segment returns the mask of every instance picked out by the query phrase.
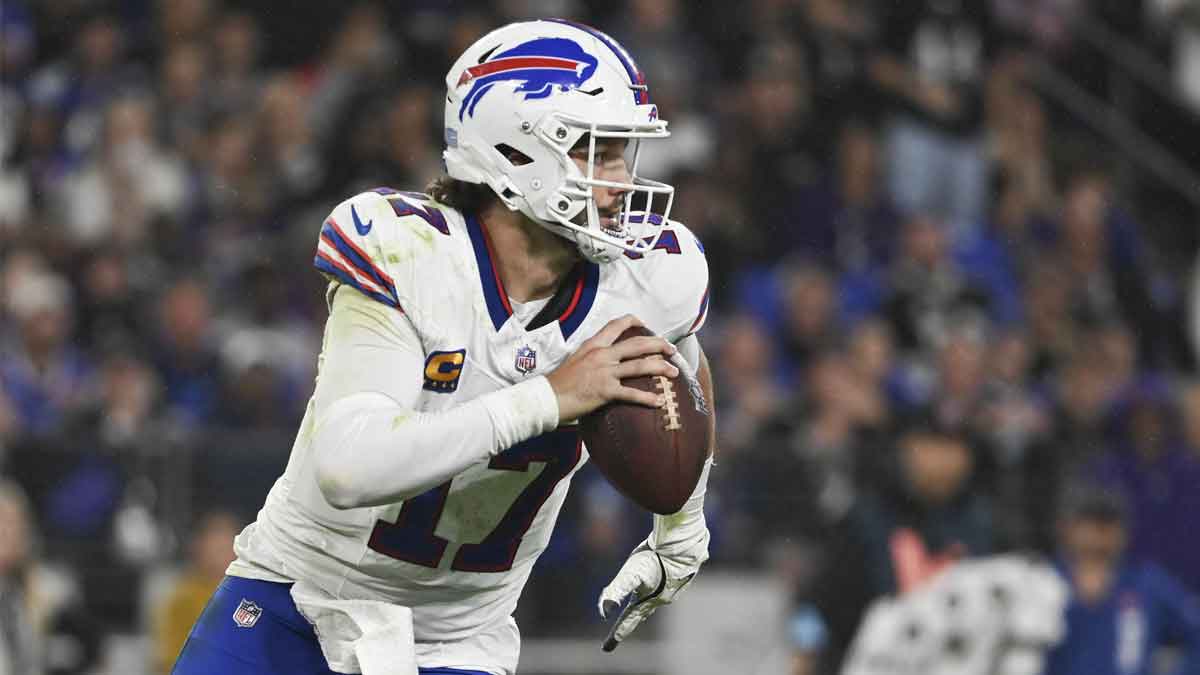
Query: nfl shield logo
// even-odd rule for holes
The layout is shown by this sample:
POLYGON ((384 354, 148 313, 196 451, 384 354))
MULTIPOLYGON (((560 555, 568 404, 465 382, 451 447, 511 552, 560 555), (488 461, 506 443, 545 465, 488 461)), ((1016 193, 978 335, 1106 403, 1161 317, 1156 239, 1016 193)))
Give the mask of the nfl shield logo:
POLYGON ((528 374, 536 368, 536 352, 526 345, 516 350, 515 367, 517 371, 524 375, 528 374))
POLYGON ((262 608, 254 602, 244 599, 243 598, 235 611, 232 618, 239 627, 246 628, 252 628, 260 617, 262 613, 262 608))

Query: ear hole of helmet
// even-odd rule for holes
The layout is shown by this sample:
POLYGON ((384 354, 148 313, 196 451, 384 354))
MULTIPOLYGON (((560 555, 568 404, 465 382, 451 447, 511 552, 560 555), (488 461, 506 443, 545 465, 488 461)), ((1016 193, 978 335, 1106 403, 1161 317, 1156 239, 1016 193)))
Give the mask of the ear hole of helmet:
POLYGON ((507 144, 500 143, 493 147, 514 167, 523 166, 532 163, 534 160, 526 154, 507 144))

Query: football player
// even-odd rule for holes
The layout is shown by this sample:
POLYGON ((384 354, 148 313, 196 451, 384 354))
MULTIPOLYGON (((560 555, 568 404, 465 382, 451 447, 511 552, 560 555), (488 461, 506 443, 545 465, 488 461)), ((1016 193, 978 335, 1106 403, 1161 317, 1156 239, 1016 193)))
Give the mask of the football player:
MULTIPOLYGON (((621 385, 622 379, 646 375, 697 377, 711 397, 711 377, 695 335, 708 311, 707 269, 701 244, 683 225, 669 220, 673 188, 636 175, 641 143, 668 136, 639 69, 619 43, 595 29, 561 20, 512 23, 481 38, 452 65, 446 80, 444 176, 423 194, 381 188, 352 197, 336 207, 320 228, 314 264, 329 279, 327 319, 317 383, 286 467, 257 517, 236 539, 237 559, 190 635, 173 672, 178 675, 359 673, 510 675, 517 667, 520 635, 511 615, 534 563, 547 544, 573 474, 587 460, 573 421, 611 401, 660 406, 659 396, 621 385), (614 342, 625 329, 641 324, 657 335, 614 342)), ((707 558, 708 534, 702 508, 711 457, 692 496, 678 514, 655 517, 654 527, 600 595, 599 612, 618 615, 604 648, 610 651, 656 609, 676 596, 707 558)))

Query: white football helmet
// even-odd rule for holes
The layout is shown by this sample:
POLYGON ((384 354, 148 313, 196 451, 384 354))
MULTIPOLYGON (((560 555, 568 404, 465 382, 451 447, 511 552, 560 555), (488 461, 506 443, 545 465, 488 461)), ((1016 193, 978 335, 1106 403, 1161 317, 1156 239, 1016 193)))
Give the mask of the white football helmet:
POLYGON ((448 71, 445 113, 445 161, 448 174, 459 181, 488 184, 505 205, 575 243, 583 256, 594 262, 609 262, 625 251, 643 253, 653 248, 672 206, 674 187, 636 175, 641 139, 668 137, 667 121, 659 119, 640 70, 624 48, 607 35, 593 28, 561 20, 539 20, 509 24, 486 35, 470 46, 448 71), (629 182, 602 181, 594 176, 596 141, 607 138, 628 139, 629 182), (593 193, 596 186, 624 191, 623 204, 611 227, 602 222, 593 193), (586 133, 590 136, 587 174, 582 172, 568 154, 586 133), (532 161, 515 164, 508 159, 514 149, 532 161))

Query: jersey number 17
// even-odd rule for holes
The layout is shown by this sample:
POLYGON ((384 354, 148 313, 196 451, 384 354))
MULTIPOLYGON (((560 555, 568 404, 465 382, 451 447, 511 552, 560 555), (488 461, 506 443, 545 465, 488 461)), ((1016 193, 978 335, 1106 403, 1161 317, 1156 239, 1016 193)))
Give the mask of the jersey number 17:
MULTIPOLYGON (((532 462, 544 462, 545 467, 514 500, 495 528, 479 542, 460 545, 451 565, 452 570, 470 572, 502 572, 511 569, 520 544, 542 506, 560 481, 569 474, 578 462, 581 454, 581 442, 576 429, 557 430, 518 444, 495 456, 488 465, 490 469, 509 471, 528 471, 532 462)), ((453 479, 404 502, 395 523, 377 520, 368 543, 369 548, 385 556, 426 567, 438 568, 450 541, 434 533, 450 493, 453 479)))

